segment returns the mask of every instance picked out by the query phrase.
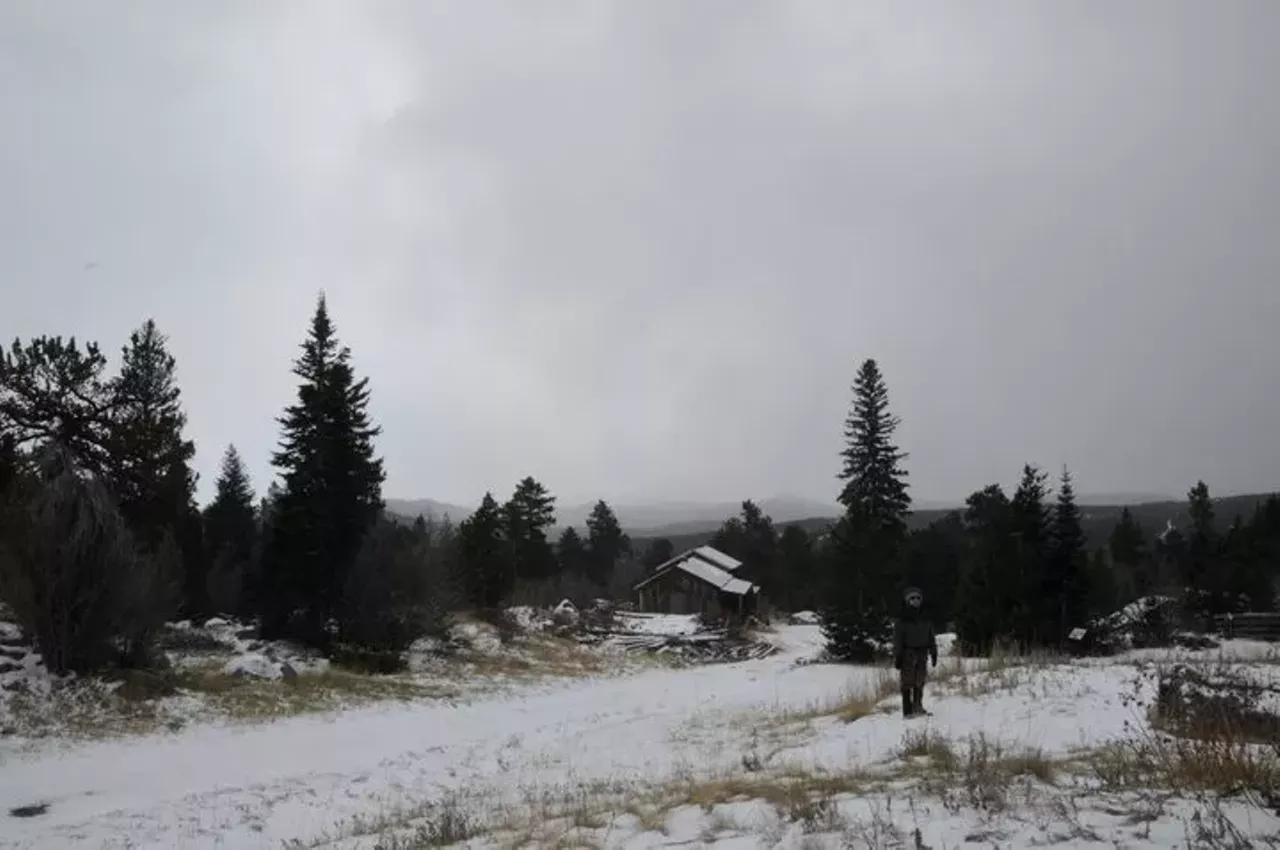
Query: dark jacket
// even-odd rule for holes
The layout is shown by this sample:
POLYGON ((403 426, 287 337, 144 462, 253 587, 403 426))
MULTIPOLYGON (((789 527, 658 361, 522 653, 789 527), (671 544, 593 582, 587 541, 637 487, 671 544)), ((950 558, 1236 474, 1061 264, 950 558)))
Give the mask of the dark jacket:
POLYGON ((936 662, 937 654, 937 644, 932 621, 920 611, 905 607, 896 622, 894 649, 895 657, 901 659, 907 651, 926 653, 936 662))

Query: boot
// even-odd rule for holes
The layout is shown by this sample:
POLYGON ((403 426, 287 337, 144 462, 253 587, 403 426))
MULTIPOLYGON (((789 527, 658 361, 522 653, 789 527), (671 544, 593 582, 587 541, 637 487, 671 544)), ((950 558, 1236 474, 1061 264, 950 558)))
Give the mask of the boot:
POLYGON ((913 688, 903 686, 901 690, 903 705, 903 717, 912 717, 914 712, 913 697, 913 688))
POLYGON ((926 714, 922 704, 923 688, 922 686, 916 686, 913 690, 913 710, 915 714, 926 714))

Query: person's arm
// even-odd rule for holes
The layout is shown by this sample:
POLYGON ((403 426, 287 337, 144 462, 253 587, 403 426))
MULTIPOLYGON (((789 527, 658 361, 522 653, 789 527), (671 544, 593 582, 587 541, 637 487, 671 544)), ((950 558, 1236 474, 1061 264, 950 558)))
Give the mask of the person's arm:
POLYGON ((932 622, 930 622, 929 629, 929 651, 933 667, 937 667, 938 650, 935 631, 932 622))
POLYGON ((898 619, 895 624, 894 649, 894 658, 895 668, 900 670, 902 668, 905 638, 905 625, 902 619, 898 619))

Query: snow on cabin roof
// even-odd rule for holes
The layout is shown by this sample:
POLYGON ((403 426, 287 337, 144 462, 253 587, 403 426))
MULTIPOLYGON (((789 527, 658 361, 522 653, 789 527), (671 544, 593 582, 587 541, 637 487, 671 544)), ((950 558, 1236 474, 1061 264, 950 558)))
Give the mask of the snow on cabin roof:
POLYGON ((754 590, 754 585, 741 579, 736 578, 727 571, 696 557, 690 557, 674 565, 674 569, 679 569, 713 586, 722 591, 737 595, 744 595, 754 590))
POLYGON ((716 566, 723 570, 734 572, 742 566, 742 562, 708 545, 704 545, 692 550, 692 553, 716 566))
POLYGON ((732 571, 742 567, 742 562, 710 546, 701 546, 678 555, 661 564, 647 577, 634 586, 638 589, 646 585, 672 569, 678 569, 711 585, 722 591, 736 595, 745 595, 759 589, 755 585, 732 575, 732 571))
POLYGON ((742 562, 708 545, 704 545, 691 550, 687 550, 674 556, 653 568, 652 575, 661 572, 691 557, 698 558, 706 562, 710 565, 732 573, 742 566, 742 562))

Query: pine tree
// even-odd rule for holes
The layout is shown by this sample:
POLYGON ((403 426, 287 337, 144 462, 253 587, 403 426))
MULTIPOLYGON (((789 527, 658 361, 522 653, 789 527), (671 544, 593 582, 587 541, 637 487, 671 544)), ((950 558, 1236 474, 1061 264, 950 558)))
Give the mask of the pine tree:
POLYGON ((538 581, 553 577, 557 574, 559 566, 547 534, 555 523, 554 498, 540 482, 530 476, 518 483, 512 496, 503 507, 507 536, 513 548, 517 576, 523 580, 538 581))
POLYGON ((215 610, 228 613, 244 614, 245 593, 253 591, 254 576, 253 570, 259 535, 258 517, 255 508, 255 497, 245 465, 235 446, 231 444, 224 454, 215 487, 215 498, 204 510, 205 540, 212 566, 209 581, 211 598, 215 610))
POLYGON ((279 449, 271 459, 283 478, 282 490, 272 507, 272 527, 262 569, 266 631, 292 635, 322 645, 331 639, 330 623, 339 611, 343 590, 366 535, 382 513, 381 487, 384 477, 382 461, 376 457, 373 442, 381 430, 371 424, 368 413, 369 393, 367 379, 355 379, 348 349, 339 345, 322 295, 314 313, 309 335, 293 370, 300 379, 297 402, 287 408, 280 420, 282 433, 279 449))
POLYGON ((588 576, 590 563, 590 554, 582 537, 574 527, 570 526, 564 529, 557 543, 556 552, 560 565, 561 570, 564 574, 576 577, 588 576))
POLYGON ((1055 605, 1057 600, 1045 600, 1043 594, 1044 576, 1052 540, 1051 512, 1046 503, 1048 492, 1046 484, 1047 475, 1034 466, 1028 464, 1024 466, 1022 478, 1010 504, 1011 529, 1015 546, 1018 568, 1017 585, 1019 591, 1013 614, 1013 634, 1024 645, 1041 643, 1047 640, 1053 628, 1050 624, 1057 619, 1045 610, 1050 605, 1055 605))
POLYGON ((747 531, 741 516, 734 516, 725 520, 713 535, 709 542, 710 546, 732 557, 742 560, 748 556, 749 548, 747 531))
POLYGON ((593 507, 586 521, 588 533, 587 544, 590 565, 589 576, 594 583, 602 587, 608 584, 618 561, 623 557, 631 554, 631 541, 623 531, 614 511, 604 500, 599 500, 593 507))
POLYGON ((778 543, 779 569, 781 596, 775 590, 773 595, 786 610, 811 610, 817 603, 815 583, 817 570, 815 546, 808 532, 800 525, 790 524, 783 527, 778 543))
POLYGON ((1157 577, 1154 573, 1154 565, 1150 558, 1145 532, 1128 507, 1125 507, 1108 540, 1108 549, 1112 562, 1117 570, 1122 570, 1131 577, 1132 593, 1135 597, 1144 597, 1153 592, 1157 583, 1157 577))
POLYGON ((709 542, 711 546, 743 562, 743 567, 735 574, 739 577, 760 585, 776 604, 785 604, 785 593, 779 582, 778 575, 780 557, 778 533, 771 518, 752 500, 745 500, 741 505, 740 515, 725 520, 709 542))
POLYGON ((657 538, 651 542, 645 550, 642 562, 646 572, 652 570, 671 559, 675 554, 674 545, 669 538, 657 538))
POLYGON ((1098 548, 1087 556, 1088 613, 1096 617, 1104 616, 1113 612, 1119 607, 1120 601, 1115 572, 1108 563, 1107 551, 1103 548, 1098 548))
POLYGON ((956 604, 957 637, 965 652, 982 655, 989 653, 997 641, 1013 633, 1015 612, 1020 589, 1017 581, 1019 570, 1012 534, 1011 502, 1001 487, 993 484, 967 497, 963 521, 966 540, 956 604))
POLYGON ((1189 526, 1186 538, 1186 558, 1184 562, 1184 577, 1187 593, 1184 601, 1189 610, 1199 613, 1211 613, 1220 606, 1221 600, 1213 599, 1215 588, 1211 587, 1219 542, 1215 524, 1216 519, 1213 503, 1207 485, 1201 480, 1188 491, 1188 507, 1189 526))
POLYGON ((475 512, 459 525, 457 534, 466 594, 472 605, 481 610, 497 609, 508 599, 515 586, 515 568, 513 548, 507 536, 507 520, 502 509, 490 494, 486 493, 480 505, 475 512))
POLYGON ((0 350, 0 430, 6 438, 6 449, 13 461, 30 468, 37 453, 55 445, 72 455, 76 464, 100 476, 106 470, 115 400, 102 376, 106 362, 97 345, 91 342, 81 348, 74 337, 65 341, 60 337, 44 337, 32 339, 26 346, 15 340, 10 351, 0 350))
POLYGON ((198 510, 195 503, 196 476, 190 465, 195 453, 194 443, 185 437, 186 416, 181 404, 181 391, 176 382, 176 362, 154 321, 148 320, 131 334, 129 344, 124 347, 121 370, 110 386, 114 412, 111 428, 108 479, 121 514, 141 549, 154 554, 171 538, 181 554, 185 607, 189 614, 208 612, 207 574, 208 570, 198 510))
POLYGON ((922 589, 931 618, 939 624, 951 621, 955 615, 955 602, 963 567, 966 536, 962 512, 954 511, 924 528, 911 532, 907 544, 907 583, 922 589))
POLYGON ((877 524, 885 526, 886 540, 895 541, 905 538, 907 518, 910 512, 910 499, 906 484, 907 472, 900 466, 907 456, 891 441, 901 419, 889 413, 888 389, 876 361, 868 358, 862 365, 855 379, 853 407, 845 423, 846 448, 842 452, 843 464, 838 479, 846 482, 838 500, 847 510, 856 506, 877 524))
POLYGON ((846 482, 839 499, 846 512, 833 529, 834 545, 827 550, 824 628, 829 650, 835 657, 862 661, 873 656, 875 645, 885 639, 889 630, 890 599, 900 576, 910 500, 901 463, 906 457, 891 440, 900 421, 889 413, 888 390, 875 359, 864 361, 855 380, 853 408, 845 423, 846 448, 842 452, 843 464, 838 478, 846 482))
POLYGON ((1071 629, 1084 623, 1088 609, 1088 579, 1084 535, 1080 510, 1076 503, 1072 479, 1068 469, 1063 469, 1053 514, 1051 539, 1042 582, 1042 598, 1047 604, 1045 641, 1062 645, 1071 629))

